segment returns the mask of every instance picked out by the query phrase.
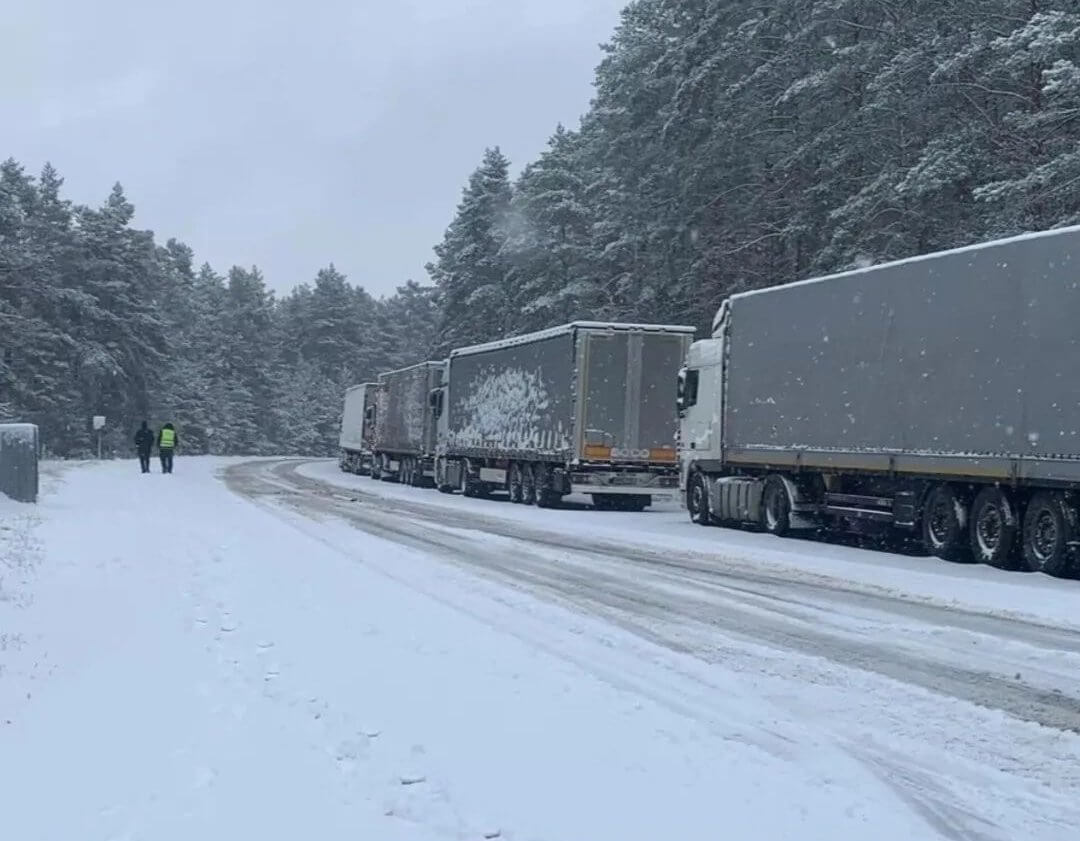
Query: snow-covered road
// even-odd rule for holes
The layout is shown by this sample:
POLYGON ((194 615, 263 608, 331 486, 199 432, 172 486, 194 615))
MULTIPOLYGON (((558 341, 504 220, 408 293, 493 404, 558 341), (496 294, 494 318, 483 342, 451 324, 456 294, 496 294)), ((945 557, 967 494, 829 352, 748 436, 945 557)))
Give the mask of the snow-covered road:
POLYGON ((1080 830, 1080 601, 1078 584, 950 566, 922 559, 692 527, 675 510, 637 514, 541 510, 453 497, 341 475, 328 463, 184 459, 173 476, 141 476, 130 463, 70 467, 53 480, 37 510, 0 504, 0 574, 0 642, 0 813, 10 838, 392 838, 630 839, 747 837, 785 839, 1072 839, 1080 830))

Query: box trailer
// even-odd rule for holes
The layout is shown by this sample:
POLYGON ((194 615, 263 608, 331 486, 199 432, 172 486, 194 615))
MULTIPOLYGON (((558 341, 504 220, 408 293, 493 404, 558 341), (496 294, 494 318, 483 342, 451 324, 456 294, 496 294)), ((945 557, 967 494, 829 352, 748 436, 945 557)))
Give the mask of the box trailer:
POLYGON ((591 494, 596 507, 641 510, 655 498, 678 497, 676 434, 679 423, 675 404, 678 372, 693 337, 692 327, 588 322, 577 322, 534 333, 450 352, 443 384, 432 400, 439 431, 435 484, 446 493, 458 489, 471 496, 506 490, 514 502, 552 506, 569 493, 591 494))
POLYGON ((340 451, 339 466, 343 471, 361 475, 368 475, 371 469, 375 430, 376 405, 378 385, 374 383, 365 383, 349 388, 345 393, 339 442, 340 451))
POLYGON ((1069 228, 988 243, 732 296, 719 308, 711 338, 693 344, 680 382, 681 486, 691 516, 699 522, 756 522, 773 534, 824 526, 859 527, 870 520, 918 533, 931 552, 952 560, 971 557, 1004 567, 1020 566, 1062 574, 1071 569, 1080 534, 1076 493, 1080 478, 1080 228, 1069 228))
POLYGON ((372 477, 414 485, 430 484, 433 476, 433 461, 436 441, 434 419, 429 407, 430 395, 441 383, 444 362, 428 361, 409 367, 379 375, 376 401, 372 477))

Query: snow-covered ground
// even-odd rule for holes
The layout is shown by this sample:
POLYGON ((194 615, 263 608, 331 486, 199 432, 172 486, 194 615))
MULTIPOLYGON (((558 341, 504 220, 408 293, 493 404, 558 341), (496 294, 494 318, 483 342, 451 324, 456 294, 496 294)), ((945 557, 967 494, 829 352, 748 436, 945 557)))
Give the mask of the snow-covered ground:
POLYGON ((1072 839, 1080 825, 1080 636, 1055 619, 1076 619, 1080 594, 1067 583, 948 567, 932 561, 692 527, 675 510, 634 514, 539 510, 449 497, 342 476, 331 466, 183 458, 172 476, 140 475, 134 462, 52 470, 39 506, 0 505, 0 819, 5 839, 307 838, 709 839, 1072 839), (1044 619, 1040 624, 999 615, 1002 606, 1044 619), (953 598, 971 609, 942 607, 953 598))
POLYGON ((1024 617, 1080 629, 1080 581, 1067 581, 1040 575, 1011 572, 980 565, 949 564, 933 557, 863 549, 804 539, 787 540, 748 531, 702 527, 689 521, 686 511, 673 502, 659 503, 643 513, 590 511, 588 497, 570 497, 568 510, 541 510, 512 505, 498 495, 486 500, 447 495, 342 473, 334 462, 304 462, 296 472, 339 487, 399 501, 440 507, 479 517, 487 516, 592 539, 620 540, 661 549, 674 555, 706 555, 714 565, 762 570, 794 580, 811 578, 846 582, 849 586, 908 599, 1024 617))

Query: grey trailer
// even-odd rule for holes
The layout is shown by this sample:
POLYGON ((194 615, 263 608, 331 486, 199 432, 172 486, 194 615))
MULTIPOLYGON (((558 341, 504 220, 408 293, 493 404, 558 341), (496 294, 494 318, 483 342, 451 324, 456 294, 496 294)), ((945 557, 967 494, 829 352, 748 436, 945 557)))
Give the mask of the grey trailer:
POLYGON ((445 381, 434 403, 440 431, 435 483, 442 491, 462 490, 471 496, 506 490, 514 502, 551 506, 570 493, 591 494, 596 507, 641 510, 657 498, 674 498, 678 495, 676 389, 678 372, 693 337, 692 327, 590 322, 577 322, 534 333, 450 352, 445 381))
POLYGON ((414 485, 430 484, 433 476, 433 462, 436 440, 434 417, 430 409, 430 394, 441 385, 444 362, 428 361, 395 371, 379 374, 376 401, 372 477, 414 485))
POLYGON ((339 441, 340 454, 339 465, 342 471, 362 475, 370 474, 374 447, 376 410, 378 383, 364 383, 349 388, 345 393, 339 441))
POLYGON ((917 532, 931 552, 953 560, 973 556, 993 564, 1063 573, 1071 569, 1080 534, 1075 496, 1080 481, 1080 228, 1065 228, 900 261, 734 296, 721 306, 711 339, 693 345, 682 386, 682 485, 691 514, 700 522, 754 520, 774 534, 802 528, 861 526, 870 521, 917 532))

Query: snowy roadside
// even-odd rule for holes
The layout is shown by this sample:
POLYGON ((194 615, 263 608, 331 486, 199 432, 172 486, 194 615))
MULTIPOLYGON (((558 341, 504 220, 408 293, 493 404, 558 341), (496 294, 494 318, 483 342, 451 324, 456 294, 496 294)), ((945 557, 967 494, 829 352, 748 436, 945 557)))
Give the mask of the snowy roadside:
POLYGON ((32 602, 34 577, 42 559, 42 551, 37 532, 40 521, 36 506, 13 501, 0 493, 0 744, 4 727, 14 709, 27 701, 28 688, 38 676, 43 666, 36 657, 34 648, 30 644, 29 627, 26 621, 26 609, 32 602))
POLYGON ((1062 627, 1080 628, 1080 581, 1067 581, 1040 575, 1008 572, 981 565, 952 565, 934 558, 865 549, 800 539, 783 540, 753 532, 718 528, 704 529, 688 521, 685 511, 669 503, 641 513, 600 512, 573 507, 566 510, 545 510, 512 505, 500 500, 481 500, 445 495, 342 473, 334 461, 304 463, 298 473, 355 492, 485 517, 597 539, 651 547, 713 561, 727 569, 765 570, 797 580, 840 581, 866 592, 877 592, 914 601, 1042 622, 1062 627))
POLYGON ((754 684, 722 668, 711 674, 715 694, 654 667, 649 647, 611 625, 515 594, 508 600, 467 576, 449 574, 442 560, 341 524, 287 514, 274 491, 257 505, 228 493, 216 475, 226 460, 183 459, 172 476, 140 476, 133 463, 115 462, 70 472, 39 504, 41 557, 50 572, 33 580, 33 600, 22 609, 33 658, 49 667, 34 679, 18 673, 4 682, 25 701, 0 713, 0 775, 5 833, 14 838, 398 838, 626 839, 743 837, 861 839, 871 825, 877 838, 933 838, 939 835, 892 787, 816 731, 755 696, 754 684))

